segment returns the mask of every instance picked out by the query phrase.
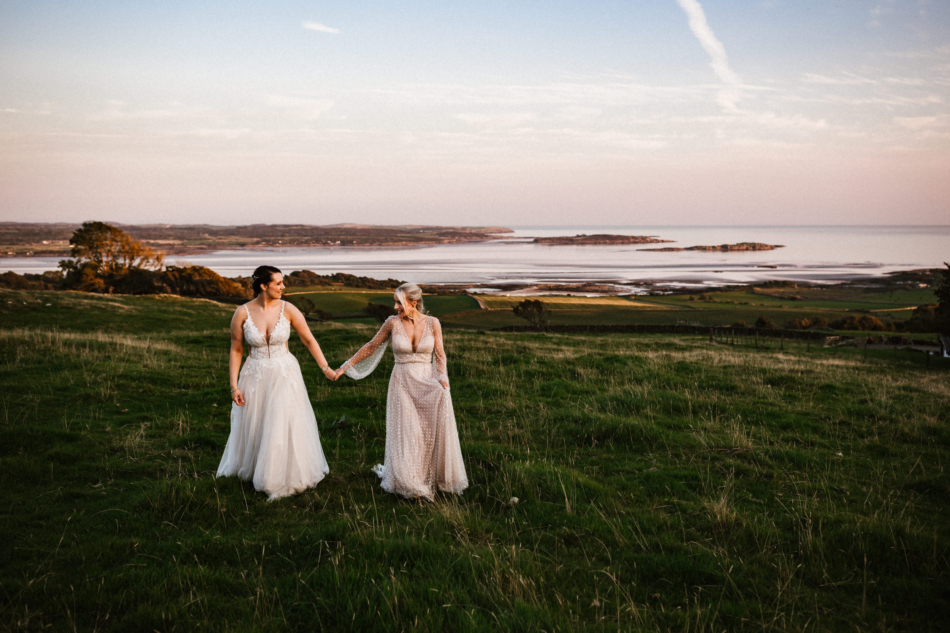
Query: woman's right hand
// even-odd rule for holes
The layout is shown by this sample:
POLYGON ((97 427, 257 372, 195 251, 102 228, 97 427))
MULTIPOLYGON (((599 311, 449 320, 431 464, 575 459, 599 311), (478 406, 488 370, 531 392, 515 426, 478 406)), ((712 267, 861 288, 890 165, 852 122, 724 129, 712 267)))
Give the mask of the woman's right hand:
POLYGON ((242 394, 240 389, 236 388, 231 391, 232 402, 239 406, 244 406, 245 402, 242 394))

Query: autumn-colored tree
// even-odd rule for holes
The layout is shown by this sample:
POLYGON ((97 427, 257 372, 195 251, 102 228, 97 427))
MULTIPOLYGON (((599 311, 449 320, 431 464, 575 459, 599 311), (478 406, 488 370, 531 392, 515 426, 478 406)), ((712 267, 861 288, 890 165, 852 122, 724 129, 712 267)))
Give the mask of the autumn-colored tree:
POLYGON ((94 264, 97 273, 104 276, 122 274, 134 268, 160 270, 164 261, 164 254, 155 251, 118 228, 103 222, 85 222, 70 238, 71 254, 76 268, 88 263, 94 264))

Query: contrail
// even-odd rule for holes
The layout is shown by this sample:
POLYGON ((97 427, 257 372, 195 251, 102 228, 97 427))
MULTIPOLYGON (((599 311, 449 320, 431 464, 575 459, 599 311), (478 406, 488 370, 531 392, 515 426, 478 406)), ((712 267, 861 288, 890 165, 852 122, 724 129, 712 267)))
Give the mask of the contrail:
POLYGON ((715 36, 706 19, 704 11, 698 0, 675 0, 687 15, 689 27, 711 59, 710 65, 716 75, 726 87, 720 93, 717 99, 718 103, 725 109, 732 111, 738 110, 736 104, 740 96, 738 89, 742 82, 738 76, 729 66, 724 46, 715 36))

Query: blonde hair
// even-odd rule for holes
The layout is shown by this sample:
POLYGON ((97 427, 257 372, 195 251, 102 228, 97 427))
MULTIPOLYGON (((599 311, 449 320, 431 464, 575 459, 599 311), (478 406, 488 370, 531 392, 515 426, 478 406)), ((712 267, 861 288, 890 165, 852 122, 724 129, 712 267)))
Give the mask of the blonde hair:
POLYGON ((404 309, 408 311, 409 306, 408 301, 416 301, 415 312, 424 313, 424 305, 422 291, 420 287, 413 283, 404 283, 396 289, 395 294, 399 299, 404 309))

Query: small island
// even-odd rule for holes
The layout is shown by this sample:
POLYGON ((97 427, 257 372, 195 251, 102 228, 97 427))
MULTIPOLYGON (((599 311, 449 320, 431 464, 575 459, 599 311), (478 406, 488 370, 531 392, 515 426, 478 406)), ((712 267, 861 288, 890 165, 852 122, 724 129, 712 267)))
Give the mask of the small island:
POLYGON ((543 237, 534 239, 532 243, 543 244, 566 245, 616 245, 639 244, 668 243, 672 240, 665 240, 650 236, 639 236, 604 234, 597 234, 591 235, 579 234, 573 237, 569 236, 543 237))
POLYGON ((708 246, 704 245, 688 247, 665 247, 659 248, 637 249, 643 251, 666 252, 693 251, 714 252, 733 252, 766 251, 773 250, 784 247, 784 245, 772 245, 763 243, 747 242, 708 246))

